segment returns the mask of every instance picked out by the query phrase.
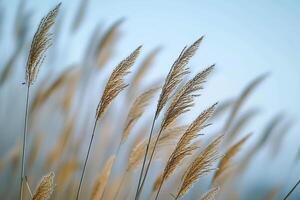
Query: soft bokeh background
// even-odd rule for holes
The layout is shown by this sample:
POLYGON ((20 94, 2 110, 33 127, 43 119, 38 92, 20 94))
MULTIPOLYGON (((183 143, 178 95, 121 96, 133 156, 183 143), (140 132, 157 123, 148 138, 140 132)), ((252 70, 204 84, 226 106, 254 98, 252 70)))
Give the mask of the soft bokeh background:
MULTIPOLYGON (((269 73, 268 77, 259 87, 247 102, 246 106, 258 107, 262 111, 248 127, 247 131, 259 134, 264 126, 275 114, 282 113, 289 120, 293 120, 293 127, 284 138, 282 150, 279 158, 268 166, 261 164, 268 156, 268 148, 264 150, 254 163, 244 184, 252 185, 253 191, 258 190, 268 184, 277 182, 286 181, 285 192, 300 177, 299 166, 294 166, 294 159, 300 147, 300 127, 298 123, 300 115, 300 107, 298 103, 300 99, 300 55, 300 1, 295 0, 285 1, 281 0, 271 1, 203 1, 199 0, 179 1, 161 1, 157 0, 147 1, 130 0, 126 1, 107 1, 89 0, 86 15, 81 29, 70 37, 67 33, 58 38, 60 46, 54 54, 60 63, 53 63, 54 71, 60 71, 63 67, 73 63, 80 63, 90 35, 98 24, 101 31, 106 30, 110 24, 121 18, 126 18, 121 27, 122 33, 114 59, 108 63, 110 68, 140 44, 143 44, 143 54, 161 45, 162 50, 153 69, 148 76, 149 80, 164 77, 167 73, 172 63, 185 45, 190 44, 202 35, 206 36, 196 56, 192 60, 190 65, 194 74, 210 64, 216 63, 216 69, 199 100, 195 109, 189 117, 193 119, 207 104, 236 97, 249 82, 261 74, 269 73)), ((1 19, 4 34, 0 36, 0 56, 6 59, 13 49, 10 28, 12 25, 19 0, 0 0, 0 6, 4 7, 1 19)), ((30 19, 32 24, 27 38, 31 38, 41 17, 59 1, 53 0, 44 1, 34 0, 27 0, 26 9, 32 9, 33 13, 30 19)), ((68 27, 74 14, 78 8, 79 1, 64 0, 59 21, 64 29, 68 27)), ((13 143, 17 136, 4 134, 6 130, 1 129, 1 152, 13 143)), ((1 120, 9 112, 14 112, 13 107, 4 112, 5 108, 2 104, 1 111, 1 120)), ((15 88, 22 88, 23 79, 10 83, 15 88)), ((9 89, 1 88, 1 96, 5 96, 9 89)), ((6 61, 0 58, 0 66, 6 61)), ((23 101, 24 95, 18 100, 23 101)), ((24 73, 20 69, 17 73, 24 73)), ((43 68, 40 73, 45 73, 43 68)))

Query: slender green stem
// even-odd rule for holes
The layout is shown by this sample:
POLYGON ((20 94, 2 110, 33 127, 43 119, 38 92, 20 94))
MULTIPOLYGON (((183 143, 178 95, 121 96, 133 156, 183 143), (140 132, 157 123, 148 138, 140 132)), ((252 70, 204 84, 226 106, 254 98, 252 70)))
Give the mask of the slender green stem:
POLYGON ((153 150, 152 150, 148 164, 146 168, 145 174, 142 182, 137 196, 138 196, 137 199, 139 199, 139 197, 142 191, 144 184, 146 180, 146 178, 148 174, 150 167, 152 161, 154 156, 156 147, 158 143, 161 133, 162 133, 162 129, 160 129, 160 130, 154 144, 153 150))
POLYGON ((25 172, 25 166, 26 148, 26 144, 28 121, 28 110, 29 104, 30 88, 30 84, 29 82, 27 86, 26 99, 25 114, 24 119, 24 123, 23 140, 22 155, 21 172, 20 183, 20 187, 19 196, 21 200, 23 199, 23 183, 25 172))
POLYGON ((288 198, 293 192, 300 183, 300 180, 298 180, 298 181, 294 186, 288 193, 284 198, 283 200, 287 200, 288 198))
POLYGON ((89 157, 90 152, 93 140, 94 140, 95 130, 96 130, 97 122, 99 120, 95 119, 95 121, 93 129, 92 134, 89 145, 87 153, 85 159, 84 166, 81 176, 79 185, 76 196, 76 200, 80 199, 79 198, 80 193, 81 189, 84 176, 86 169, 87 162, 89 157))
POLYGON ((154 118, 154 120, 153 118, 150 134, 148 140, 148 142, 146 148, 145 154, 143 160, 143 162, 139 178, 138 185, 135 196, 135 200, 137 200, 139 195, 140 190, 140 186, 142 179, 143 175, 146 162, 149 149, 153 133, 155 121, 156 121, 156 114, 154 118))

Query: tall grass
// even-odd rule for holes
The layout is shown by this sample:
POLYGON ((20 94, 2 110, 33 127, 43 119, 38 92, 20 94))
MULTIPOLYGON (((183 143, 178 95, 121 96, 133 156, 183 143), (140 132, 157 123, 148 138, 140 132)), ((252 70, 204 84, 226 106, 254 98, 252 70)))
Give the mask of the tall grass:
MULTIPOLYGON (((15 95, 19 92, 12 89, 11 82, 21 79, 17 71, 18 67, 26 72, 26 92, 24 119, 17 118, 22 101, 17 99, 9 99, 3 94, 0 98, 2 104, 6 102, 13 115, 6 115, 7 119, 14 121, 13 127, 9 127, 9 123, 1 123, 2 137, 11 133, 7 130, 13 129, 15 134, 19 132, 17 127, 23 130, 23 135, 0 158, 0 199, 32 199, 36 200, 57 199, 100 199, 104 200, 133 199, 200 199, 204 200, 221 199, 245 199, 248 188, 243 188, 241 182, 256 161, 263 148, 272 147, 274 155, 281 154, 282 141, 292 125, 292 120, 285 120, 286 116, 281 113, 273 117, 262 131, 253 126, 249 121, 255 119, 263 112, 256 107, 245 108, 250 96, 255 94, 255 90, 265 81, 268 74, 263 74, 253 79, 237 97, 223 100, 217 100, 200 113, 196 108, 196 98, 207 91, 203 87, 209 83, 209 78, 218 67, 214 65, 204 68, 194 75, 190 75, 193 70, 189 68, 189 62, 194 57, 204 38, 200 37, 189 46, 184 47, 170 69, 163 81, 151 80, 149 84, 144 84, 162 51, 159 46, 148 53, 139 46, 126 57, 127 52, 120 53, 126 58, 118 62, 114 60, 120 38, 120 29, 125 19, 119 19, 99 34, 98 24, 88 40, 87 49, 81 52, 83 56, 79 63, 59 67, 62 71, 53 71, 54 65, 61 63, 58 45, 50 46, 56 42, 61 42, 58 37, 63 33, 67 35, 67 40, 73 40, 84 24, 89 2, 81 0, 71 21, 66 20, 65 10, 60 11, 60 3, 42 19, 32 39, 27 41, 27 31, 32 29, 28 20, 30 11, 25 10, 26 1, 20 1, 13 29, 16 44, 13 51, 1 66, 0 77, 0 87, 15 95), (104 76, 110 65, 118 63, 108 77, 104 76), (189 114, 199 114, 193 121, 187 120, 189 114), (45 59, 48 50, 52 57, 45 59), (27 42, 31 42, 31 46, 27 47, 27 42), (43 72, 38 76, 40 68, 43 72), (55 23, 59 19, 61 24, 55 23)), ((287 188, 283 181, 254 192, 255 199, 265 198, 272 199, 291 199, 296 196, 299 181, 291 188, 287 188)), ((5 20, 0 22, 0 37, 3 30, 5 20)), ((266 164, 272 165, 272 161, 267 159, 266 164)))

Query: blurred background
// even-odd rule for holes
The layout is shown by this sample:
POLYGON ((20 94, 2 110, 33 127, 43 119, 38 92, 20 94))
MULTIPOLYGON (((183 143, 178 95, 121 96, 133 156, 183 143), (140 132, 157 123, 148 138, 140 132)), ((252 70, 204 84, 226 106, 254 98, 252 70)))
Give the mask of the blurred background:
MULTIPOLYGON (((267 74, 265 79, 247 99, 240 111, 240 117, 249 112, 255 112, 245 127, 241 130, 242 134, 253 132, 252 139, 247 146, 245 151, 261 138, 264 131, 272 121, 278 119, 277 131, 268 138, 270 142, 263 146, 252 161, 241 181, 240 192, 245 199, 261 199, 273 185, 280 186, 279 199, 300 179, 300 145, 299 126, 300 108, 297 104, 300 100, 300 55, 300 2, 295 0, 285 1, 198 1, 194 0, 184 1, 144 1, 132 0, 128 1, 64 0, 54 30, 54 41, 41 68, 34 91, 46 85, 71 66, 81 66, 85 71, 94 70, 93 65, 90 61, 91 52, 90 47, 95 48, 97 42, 90 39, 103 37, 113 24, 118 24, 118 35, 110 58, 100 70, 92 73, 93 81, 89 81, 82 90, 86 92, 75 95, 71 113, 77 113, 76 107, 80 107, 82 115, 78 116, 77 130, 87 121, 92 124, 94 112, 105 83, 114 66, 139 45, 143 45, 138 64, 153 50, 160 49, 153 64, 138 88, 145 88, 154 82, 163 80, 175 60, 184 46, 191 44, 201 36, 206 35, 198 51, 189 64, 193 75, 211 64, 216 64, 215 71, 206 84, 192 111, 182 121, 192 121, 203 109, 216 102, 224 105, 238 97, 247 86, 257 77, 267 74), (261 192, 258 198, 254 197, 256 192, 261 192), (274 149, 279 152, 277 156, 273 155, 274 149), (81 16, 77 18, 81 11, 81 16)), ((41 18, 60 1, 53 0, 42 1, 34 0, 0 0, 0 71, 2 75, 12 57, 16 57, 10 66, 9 78, 1 79, 0 94, 0 139, 0 155, 2 159, 22 136, 26 86, 22 85, 25 80, 25 66, 31 40, 41 18), (23 35, 22 39, 17 40, 18 34, 23 35)), ((44 105, 30 132, 45 132, 46 138, 40 151, 42 155, 53 146, 64 121, 63 115, 57 111, 58 105, 44 105)), ((129 93, 124 93, 108 114, 113 119, 110 129, 119 130, 116 126, 120 117, 115 114, 129 109, 124 99, 132 98, 129 93)), ((223 125, 229 112, 212 121, 216 128, 210 131, 214 131, 223 125)), ((100 141, 104 149, 111 145, 118 146, 112 140, 113 134, 100 141)), ((299 188, 291 199, 300 199, 300 189, 299 188)), ((60 98, 67 91, 59 91, 54 99, 60 98)), ((106 149, 104 156, 108 157, 110 149, 106 149)), ((1 183, 8 178, 2 174, 1 183)), ((137 65, 133 70, 133 75, 137 70, 137 65)), ((38 162, 37 167, 43 165, 38 162)))

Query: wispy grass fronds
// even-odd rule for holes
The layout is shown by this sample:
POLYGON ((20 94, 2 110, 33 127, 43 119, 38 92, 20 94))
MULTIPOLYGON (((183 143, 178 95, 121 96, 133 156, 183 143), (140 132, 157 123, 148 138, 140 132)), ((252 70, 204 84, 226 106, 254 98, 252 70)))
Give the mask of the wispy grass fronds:
POLYGON ((80 167, 79 162, 78 160, 74 158, 75 159, 71 159, 64 161, 63 162, 57 169, 57 183, 58 189, 57 187, 57 192, 59 192, 63 191, 63 187, 67 184, 68 184, 70 180, 74 174, 80 167))
MULTIPOLYGON (((165 114, 161 127, 160 131, 154 144, 154 147, 151 153, 149 161, 146 170, 143 182, 145 181, 147 173, 148 173, 150 166, 155 150, 158 141, 162 131, 172 124, 180 115, 190 110, 190 108, 194 106, 194 97, 198 96, 200 95, 195 93, 198 92, 204 87, 202 86, 205 81, 207 77, 213 69, 214 65, 212 65, 203 71, 199 73, 182 87, 175 96, 165 114)), ((191 148, 190 146, 185 150, 188 150, 187 154, 195 148, 195 147, 191 148)), ((195 125, 195 127, 194 128, 198 130, 195 125)))
POLYGON ((90 140, 87 153, 85 158, 84 165, 82 172, 76 197, 77 200, 79 199, 82 183, 84 176, 87 163, 90 153, 91 148, 94 138, 96 128, 98 120, 100 120, 104 114, 110 104, 116 96, 128 86, 129 85, 125 83, 124 77, 128 74, 131 67, 134 63, 138 56, 141 48, 141 46, 140 45, 139 47, 125 59, 118 64, 117 66, 113 71, 105 87, 103 94, 99 103, 96 110, 95 122, 93 128, 92 134, 90 140))
POLYGON ((193 145, 192 142, 198 135, 198 132, 206 126, 205 122, 209 119, 211 115, 212 115, 215 108, 216 104, 215 104, 209 108, 201 113, 191 124, 187 129, 180 139, 176 146, 167 163, 162 176, 161 181, 158 188, 157 197, 158 197, 160 191, 162 186, 163 182, 171 176, 175 170, 181 163, 185 157, 191 155, 193 151, 197 149, 197 146, 193 145))
POLYGON ((161 48, 156 48, 150 52, 142 62, 139 67, 132 80, 132 83, 129 90, 129 94, 131 95, 136 92, 134 90, 139 86, 145 75, 150 69, 151 66, 152 68, 153 63, 155 60, 158 54, 161 50, 161 48))
POLYGON ((104 190, 106 184, 107 184, 112 168, 115 158, 115 156, 111 156, 106 162, 103 168, 101 173, 97 178, 95 183, 93 187, 92 195, 90 199, 93 200, 97 200, 101 199, 102 194, 104 190))
POLYGON ((146 91, 136 98, 136 99, 133 103, 127 116, 127 117, 124 130, 122 136, 121 143, 124 143, 128 137, 131 130, 135 124, 142 115, 144 113, 145 109, 149 104, 155 93, 158 89, 159 88, 154 88, 146 91))
POLYGON ((45 53, 51 45, 52 36, 51 35, 50 30, 54 23, 60 7, 61 3, 60 3, 44 17, 43 17, 35 34, 32 41, 30 51, 27 59, 26 70, 26 81, 27 85, 26 100, 25 110, 24 123, 23 139, 22 158, 21 170, 20 185, 20 189, 19 196, 21 200, 23 199, 23 180, 25 175, 26 151, 27 134, 28 118, 28 112, 30 93, 30 85, 32 85, 37 76, 40 67, 46 55, 45 53))
POLYGON ((213 185, 215 185, 218 181, 219 177, 226 173, 227 169, 229 168, 232 163, 233 158, 234 158, 244 144, 249 138, 252 135, 250 134, 247 135, 237 142, 237 143, 230 147, 222 158, 218 165, 218 167, 216 171, 212 180, 213 185))
MULTIPOLYGON (((171 127, 167 129, 163 132, 162 136, 159 140, 157 146, 157 151, 163 151, 165 147, 169 147, 167 146, 172 145, 183 132, 188 127, 184 126, 180 126, 176 127, 171 127)), ((147 142, 146 138, 142 140, 138 141, 135 145, 129 157, 127 171, 131 171, 136 168, 141 164, 143 156, 145 152, 147 142)), ((150 145, 150 150, 152 150, 154 146, 154 140, 150 145)))
POLYGON ((238 112, 246 100, 251 94, 258 85, 266 78, 268 74, 263 74, 252 81, 243 91, 235 102, 228 118, 225 124, 224 131, 226 133, 231 126, 238 112))
POLYGON ((73 68, 72 67, 68 68, 61 73, 58 78, 57 78, 45 89, 39 89, 36 95, 32 101, 31 106, 31 112, 33 112, 37 110, 42 104, 46 102, 49 97, 51 96, 65 84, 68 79, 68 77, 70 74, 71 70, 73 70, 73 68))
MULTIPOLYGON (((149 146, 152 138, 154 125, 157 118, 170 97, 178 86, 182 81, 185 75, 189 74, 190 72, 188 67, 187 66, 188 63, 191 58, 195 53, 199 46, 203 38, 204 37, 201 37, 189 47, 188 48, 184 48, 180 55, 179 56, 173 64, 165 80, 158 102, 151 129, 148 141, 141 171, 138 183, 137 191, 134 199, 138 199, 141 184, 147 157, 148 156, 149 146)), ((146 179, 148 168, 146 171, 144 176, 144 180, 146 179)), ((149 161, 147 168, 150 166, 151 161, 152 159, 150 158, 149 161)), ((149 157, 153 157, 154 151, 153 151, 151 155, 152 156, 149 157)), ((158 141, 159 137, 158 137, 156 141, 158 141)))
POLYGON ((53 192, 54 190, 54 174, 55 173, 51 172, 49 174, 43 177, 36 190, 33 196, 33 200, 48 200, 53 192))
POLYGON ((215 187, 211 189, 201 197, 201 200, 215 200, 218 193, 220 189, 219 187, 215 187))
POLYGON ((30 150, 28 161, 28 167, 30 170, 33 166, 35 162, 39 155, 44 139, 44 135, 42 134, 38 134, 33 140, 30 150))
POLYGON ((105 32, 98 45, 95 52, 96 60, 98 67, 102 67, 111 59, 115 49, 114 49, 119 36, 120 36, 119 29, 120 25, 124 22, 124 19, 123 18, 118 20, 110 26, 106 32, 105 32))
POLYGON ((192 79, 185 84, 178 92, 175 96, 172 102, 166 112, 161 128, 162 130, 169 126, 176 119, 182 114, 189 111, 191 107, 195 106, 194 105, 194 97, 201 95, 196 93, 200 91, 199 90, 203 89, 203 84, 206 80, 207 76, 210 74, 214 67, 214 64, 206 69, 199 73, 192 79))
POLYGON ((37 76, 40 66, 42 63, 46 55, 45 54, 51 45, 52 37, 52 33, 51 35, 50 30, 54 24, 60 7, 61 3, 60 3, 43 18, 42 19, 32 41, 26 67, 26 80, 27 84, 32 85, 37 76))
POLYGON ((236 121, 236 122, 228 132, 226 136, 226 144, 227 144, 234 140, 238 134, 239 133, 240 133, 243 128, 250 122, 252 118, 256 116, 259 112, 259 110, 254 108, 255 109, 251 109, 242 114, 236 121))
POLYGON ((130 69, 134 63, 138 56, 141 48, 141 46, 140 46, 117 66, 112 73, 107 83, 105 88, 101 99, 98 105, 96 113, 96 120, 100 119, 104 114, 109 105, 116 96, 129 85, 127 84, 126 84, 124 79, 127 74, 128 74, 130 69))
POLYGON ((183 197, 193 185, 201 176, 205 175, 213 170, 214 170, 213 165, 215 161, 219 158, 218 151, 219 146, 223 138, 223 135, 220 135, 211 142, 200 154, 191 164, 186 172, 183 177, 183 181, 181 185, 180 189, 177 195, 176 199, 183 197))
POLYGON ((51 149, 46 157, 45 166, 45 168, 51 168, 56 161, 60 161, 59 160, 63 154, 65 148, 74 130, 74 120, 72 117, 72 119, 66 122, 64 127, 62 133, 61 133, 57 143, 55 143, 54 147, 51 149))
POLYGON ((196 52, 200 44, 203 39, 203 37, 201 37, 194 43, 188 48, 185 48, 174 63, 169 72, 165 80, 165 82, 161 92, 157 107, 157 110, 155 115, 157 118, 159 114, 167 102, 171 95, 174 91, 175 89, 183 79, 183 78, 186 74, 190 73, 188 68, 187 65, 189 61, 196 52))

